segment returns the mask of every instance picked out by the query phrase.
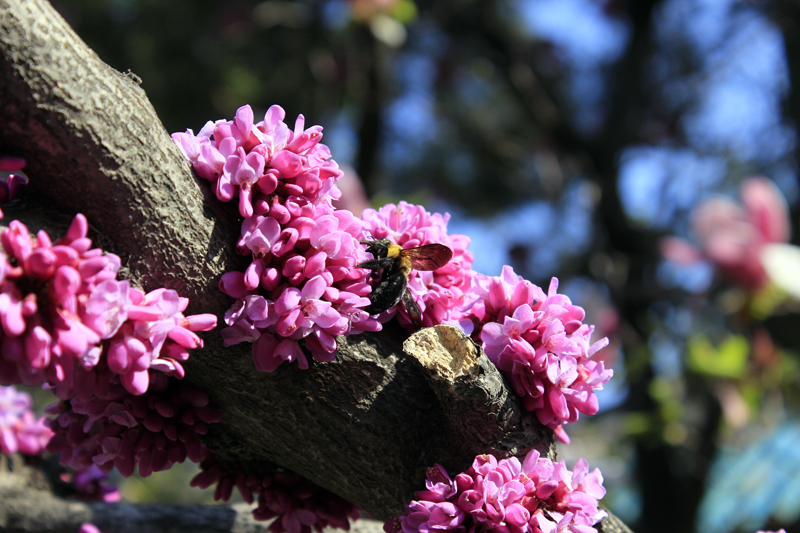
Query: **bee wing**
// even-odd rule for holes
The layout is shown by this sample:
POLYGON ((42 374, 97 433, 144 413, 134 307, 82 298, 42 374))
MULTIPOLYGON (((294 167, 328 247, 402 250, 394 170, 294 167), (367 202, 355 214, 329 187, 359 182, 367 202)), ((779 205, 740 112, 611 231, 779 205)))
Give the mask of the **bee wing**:
POLYGON ((452 257, 453 253, 451 249, 441 244, 429 244, 415 248, 403 250, 403 255, 409 258, 412 264, 412 268, 417 270, 430 271, 435 270, 444 266, 449 262, 452 257))

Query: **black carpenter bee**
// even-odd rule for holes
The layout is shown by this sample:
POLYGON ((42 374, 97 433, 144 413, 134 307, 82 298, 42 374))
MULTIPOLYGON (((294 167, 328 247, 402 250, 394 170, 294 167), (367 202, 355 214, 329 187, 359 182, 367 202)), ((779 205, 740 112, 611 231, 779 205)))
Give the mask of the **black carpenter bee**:
POLYGON ((359 241, 367 246, 366 251, 372 254, 374 259, 363 262, 355 266, 373 270, 373 275, 381 281, 373 289, 369 298, 371 303, 364 310, 373 315, 386 311, 398 303, 401 299, 415 327, 421 327, 422 319, 420 310, 407 288, 411 269, 430 271, 443 267, 449 262, 453 254, 451 249, 441 244, 428 244, 416 248, 406 249, 386 239, 359 241))

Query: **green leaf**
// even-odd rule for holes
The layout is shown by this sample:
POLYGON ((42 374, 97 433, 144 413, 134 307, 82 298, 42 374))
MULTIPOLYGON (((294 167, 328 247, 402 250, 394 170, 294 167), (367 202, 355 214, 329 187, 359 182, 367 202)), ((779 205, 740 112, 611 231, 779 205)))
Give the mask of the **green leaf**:
POLYGON ((624 433, 629 436, 634 436, 643 435, 653 430, 654 424, 651 415, 643 412, 635 412, 629 413, 623 418, 623 423, 624 433))
POLYGON ((749 341, 746 337, 739 335, 729 335, 716 350, 705 335, 696 335, 690 338, 688 346, 688 367, 693 371, 699 374, 721 378, 742 378, 747 372, 747 364, 750 351, 749 341))
POLYGON ((404 24, 408 24, 417 18, 417 8, 413 1, 409 0, 402 0, 397 2, 392 9, 391 14, 395 19, 404 24))

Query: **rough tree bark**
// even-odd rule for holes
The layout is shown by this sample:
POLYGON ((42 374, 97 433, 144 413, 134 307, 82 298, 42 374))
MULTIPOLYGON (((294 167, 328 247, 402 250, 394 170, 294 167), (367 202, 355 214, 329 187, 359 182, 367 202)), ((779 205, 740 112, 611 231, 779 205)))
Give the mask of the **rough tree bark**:
MULTIPOLYGON (((425 469, 437 461, 452 472, 464 471, 477 453, 520 454, 534 448, 554 458, 552 434, 523 409, 483 352, 462 334, 444 326, 421 331, 402 348, 407 335, 397 324, 388 324, 382 333, 337 338, 340 347, 336 360, 302 371, 285 364, 272 374, 256 372, 247 345, 223 349, 219 333, 205 334, 206 346, 186 362, 186 381, 205 390, 223 414, 223 422, 212 427, 205 442, 218 461, 229 466, 275 464, 286 467, 354 502, 380 520, 398 514, 423 483, 425 469)), ((220 273, 244 267, 232 248, 240 230, 235 205, 221 205, 193 176, 190 166, 163 128, 134 75, 121 74, 104 64, 75 34, 45 0, 0 0, 0 143, 4 150, 26 158, 31 185, 21 205, 6 209, 6 220, 22 218, 33 232, 42 227, 56 232, 76 211, 86 214, 99 245, 121 256, 128 278, 145 290, 165 285, 192 299, 189 312, 211 312, 221 317, 232 302, 215 288, 220 273)), ((627 531, 618 521, 606 520, 603 531, 627 531)), ((0 497, 0 512, 11 501, 0 497)))

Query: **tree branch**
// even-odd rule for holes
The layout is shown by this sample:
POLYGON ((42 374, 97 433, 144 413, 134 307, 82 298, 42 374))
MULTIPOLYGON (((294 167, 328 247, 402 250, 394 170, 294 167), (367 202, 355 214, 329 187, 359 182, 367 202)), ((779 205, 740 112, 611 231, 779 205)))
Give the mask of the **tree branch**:
MULTIPOLYGON (((76 533, 82 523, 90 522, 104 532, 127 533, 137 533, 144 531, 151 533, 167 533, 177 531, 190 531, 194 533, 268 533, 269 522, 258 522, 253 519, 249 506, 242 504, 232 506, 218 505, 172 505, 84 502, 61 498, 53 494, 47 479, 40 469, 27 465, 22 456, 16 455, 0 456, 0 530, 7 533, 76 533)), ((377 521, 364 520, 351 533, 379 533, 382 529, 377 521)))

